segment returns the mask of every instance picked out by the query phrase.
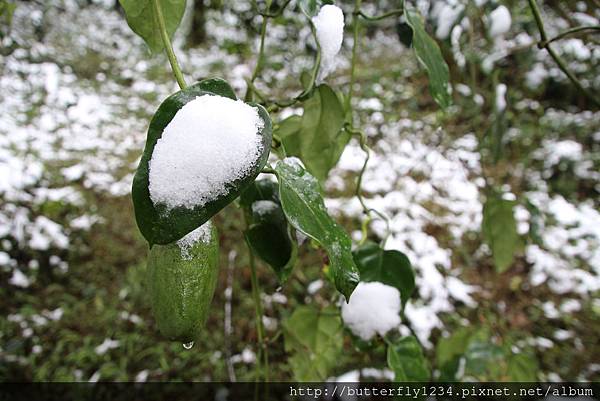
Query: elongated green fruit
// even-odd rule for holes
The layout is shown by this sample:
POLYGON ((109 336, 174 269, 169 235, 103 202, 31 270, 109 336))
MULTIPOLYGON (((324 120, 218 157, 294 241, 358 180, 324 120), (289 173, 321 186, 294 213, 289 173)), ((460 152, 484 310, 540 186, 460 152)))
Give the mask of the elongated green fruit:
MULTIPOLYGON (((166 245, 154 245, 150 251, 148 262, 148 285, 155 319, 160 332, 170 339, 186 343, 196 341, 206 320, 215 289, 218 275, 218 236, 216 228, 213 224, 210 229, 209 238, 200 238, 193 244, 184 244, 180 241, 166 245)), ((189 238, 184 236, 183 242, 189 238)))

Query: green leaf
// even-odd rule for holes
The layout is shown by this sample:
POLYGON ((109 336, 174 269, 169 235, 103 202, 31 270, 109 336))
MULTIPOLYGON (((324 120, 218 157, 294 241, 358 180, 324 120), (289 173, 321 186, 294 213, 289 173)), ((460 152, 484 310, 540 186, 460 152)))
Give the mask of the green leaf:
POLYGON ((497 381, 503 379, 507 369, 506 359, 507 355, 502 347, 493 343, 489 337, 487 330, 481 330, 472 336, 464 355, 465 359, 465 367, 464 372, 465 378, 471 379, 474 378, 478 380, 493 380, 497 381))
POLYGON ((244 233, 247 242, 253 252, 273 268, 281 283, 285 282, 291 273, 297 257, 297 245, 292 236, 291 229, 288 224, 280 204, 278 193, 278 183, 268 180, 257 180, 240 195, 240 203, 246 208, 249 219, 249 227, 244 233))
POLYGON ((302 167, 300 163, 292 158, 286 158, 285 160, 278 162, 275 168, 279 182, 279 195, 284 212, 291 225, 298 230, 319 243, 326 251, 329 257, 331 271, 336 288, 348 299, 359 281, 359 274, 354 262, 351 251, 351 240, 347 234, 329 215, 320 194, 318 181, 302 167))
POLYGON ((279 203, 278 183, 267 179, 262 179, 255 181, 244 190, 240 195, 239 201, 241 206, 249 209, 253 203, 259 200, 268 200, 279 203))
POLYGON ((498 272, 503 272, 510 267, 520 243, 513 211, 515 201, 506 200, 497 195, 491 195, 486 201, 483 210, 483 217, 482 228, 484 239, 491 249, 494 261, 498 272))
POLYGON ((278 134, 282 139, 288 156, 297 156, 303 161, 309 172, 321 181, 326 179, 329 172, 337 163, 346 145, 350 139, 351 135, 343 129, 345 115, 342 104, 338 96, 329 86, 322 84, 317 87, 310 98, 304 102, 304 112, 302 118, 295 116, 290 117, 283 121, 278 134))
POLYGON ((418 60, 427 72, 429 79, 431 95, 440 107, 445 108, 451 104, 451 98, 449 92, 449 69, 436 42, 429 36, 424 27, 422 17, 416 9, 415 9, 404 0, 404 13, 407 23, 413 30, 412 43, 418 60))
POLYGON ((403 306, 408 301, 415 288, 415 276, 410 262, 407 256, 400 252, 395 250, 384 250, 378 245, 372 242, 368 242, 357 248, 353 253, 354 260, 360 272, 361 281, 366 282, 378 281, 396 288, 400 291, 403 306))
POLYGON ((270 149, 271 141, 271 122, 268 114, 265 109, 258 105, 249 104, 257 109, 264 122, 264 127, 260 133, 262 137, 263 153, 246 175, 228 185, 228 192, 213 201, 207 203, 201 207, 190 209, 183 207, 168 209, 163 205, 154 205, 149 192, 149 165, 156 143, 161 137, 164 129, 171 121, 177 112, 188 102, 199 96, 207 94, 223 96, 236 99, 234 92, 225 81, 218 79, 208 79, 190 86, 170 96, 162 103, 150 122, 145 148, 133 181, 132 195, 136 219, 139 229, 150 245, 157 244, 168 244, 181 238, 203 224, 235 199, 247 186, 251 184, 266 164, 270 149))
POLYGON ((321 8, 323 6, 327 4, 334 4, 334 0, 298 0, 298 4, 302 12, 309 18, 315 16, 321 8))
POLYGON ((442 338, 439 341, 436 348, 436 362, 440 372, 440 381, 453 381, 461 379, 456 377, 459 367, 460 359, 466 351, 470 340, 474 332, 472 328, 460 328, 453 333, 450 337, 442 338))
POLYGON ((387 362, 389 367, 394 371, 395 375, 394 382, 427 382, 430 377, 430 370, 427 362, 424 356, 420 345, 414 336, 409 336, 400 339, 388 345, 387 354, 387 362))
POLYGON ((282 323, 286 352, 292 354, 288 360, 292 368, 296 381, 322 381, 328 378, 332 369, 338 365, 338 360, 343 348, 343 326, 337 309, 331 306, 320 310, 313 306, 299 306, 290 317, 282 323))
MULTIPOLYGON (((12 23, 13 14, 16 8, 16 4, 4 0, 0 0, 0 20, 5 27, 9 28, 12 23)), ((3 29, 0 29, 0 39, 4 35, 8 33, 3 31, 3 29)))
MULTIPOLYGON (((118 0, 125 12, 127 23, 136 34, 143 38, 149 47, 154 52, 160 52, 163 48, 163 44, 159 27, 156 21, 155 11, 153 3, 154 0, 118 0)), ((186 4, 186 0, 158 0, 161 8, 166 28, 169 38, 171 38, 179 25, 184 13, 186 4)))
POLYGON ((302 117, 298 115, 292 115, 279 123, 275 130, 274 134, 278 136, 281 140, 286 153, 286 155, 292 155, 299 156, 301 152, 301 135, 300 135, 302 124, 302 117))
POLYGON ((508 368, 508 374, 510 378, 510 381, 517 382, 533 382, 537 381, 538 365, 537 361, 531 354, 525 353, 521 353, 517 354, 513 354, 509 359, 508 368))

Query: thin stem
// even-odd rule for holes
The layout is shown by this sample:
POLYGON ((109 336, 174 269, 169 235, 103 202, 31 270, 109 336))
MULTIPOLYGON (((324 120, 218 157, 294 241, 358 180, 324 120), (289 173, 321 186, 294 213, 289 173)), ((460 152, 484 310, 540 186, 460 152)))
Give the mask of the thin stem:
POLYGON ((160 5, 159 0, 153 0, 153 5, 156 22, 158 25, 164 47, 172 69, 175 78, 178 84, 181 89, 185 89, 187 86, 175 54, 173 50, 171 42, 167 31, 161 6, 160 5))
POLYGON ((351 103, 353 94, 353 90, 355 82, 355 74, 358 54, 360 21, 358 17, 361 13, 360 9, 362 0, 356 0, 354 8, 352 23, 353 23, 353 44, 351 62, 350 79, 348 96, 346 97, 345 104, 345 109, 348 114, 348 120, 352 126, 352 114, 351 103))
POLYGON ((256 265, 254 255, 251 249, 248 246, 249 252, 249 262, 251 270, 251 277, 252 293, 255 306, 255 310, 257 334, 259 345, 258 356, 258 360, 263 362, 264 368, 264 378, 267 383, 269 380, 269 365, 268 350, 266 346, 265 340, 264 327, 262 319, 263 314, 260 296, 260 291, 256 271, 256 265))
POLYGON ((285 0, 287 1, 283 4, 281 6, 277 11, 271 13, 267 12, 260 12, 258 13, 264 17, 275 18, 276 18, 280 16, 288 5, 290 4, 291 0, 285 0))
POLYGON ((253 97, 254 93, 254 82, 257 78, 261 71, 263 67, 264 59, 264 54, 265 40, 268 21, 268 16, 263 16, 262 24, 261 25, 259 50, 257 58, 257 62, 251 76, 245 97, 245 101, 251 101, 253 97))
POLYGON ((587 31, 600 31, 600 25, 595 26, 589 25, 591 26, 581 26, 570 29, 559 34, 554 37, 549 39, 545 42, 542 42, 542 47, 544 47, 551 43, 562 39, 568 36, 582 32, 587 31))
POLYGON ((391 11, 390 11, 378 16, 370 16, 366 14, 361 10, 358 11, 358 15, 359 15, 363 18, 369 21, 377 21, 385 19, 389 17, 403 15, 404 11, 403 9, 396 9, 391 11))
POLYGON ((363 209, 363 213, 367 216, 361 227, 362 238, 359 244, 363 244, 366 240, 367 236, 367 225, 373 220, 372 213, 376 214, 386 225, 386 234, 381 242, 381 247, 384 248, 391 231, 390 226, 389 218, 382 213, 375 209, 368 207, 362 195, 362 185, 364 174, 365 174, 370 157, 370 149, 366 142, 366 136, 364 132, 359 130, 354 129, 348 124, 344 127, 351 135, 355 135, 359 137, 359 143, 361 148, 366 155, 365 160, 357 178, 357 183, 355 189, 355 195, 359 201, 363 209))
POLYGON ((565 62, 554 50, 550 45, 541 15, 541 13, 536 0, 528 0, 529 5, 540 33, 540 40, 538 44, 538 48, 545 48, 559 68, 569 79, 576 88, 582 92, 587 97, 595 103, 600 105, 600 99, 596 98, 591 92, 587 90, 579 80, 569 69, 565 62))

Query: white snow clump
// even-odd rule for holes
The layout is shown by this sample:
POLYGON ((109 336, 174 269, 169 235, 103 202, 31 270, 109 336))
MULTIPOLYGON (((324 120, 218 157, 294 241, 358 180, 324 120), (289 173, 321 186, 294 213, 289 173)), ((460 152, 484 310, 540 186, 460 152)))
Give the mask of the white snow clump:
POLYGON ((311 19, 315 27, 317 39, 321 50, 321 61, 320 66, 319 79, 322 80, 334 70, 336 66, 335 57, 340 51, 343 39, 344 27, 344 16, 342 10, 338 7, 334 5, 324 5, 316 16, 311 19))
POLYGON ((509 31, 511 24, 511 15, 509 10, 503 4, 492 11, 489 16, 490 22, 489 33, 491 37, 496 37, 501 36, 505 34, 509 31))
POLYGON ((226 185, 247 175, 263 151, 262 138, 259 132, 264 125, 257 109, 241 101, 214 95, 202 95, 184 105, 165 128, 161 138, 157 141, 149 165, 149 190, 151 199, 154 204, 164 204, 169 209, 182 206, 190 209, 214 200, 227 192, 226 185))
POLYGON ((367 342, 377 334, 384 335, 390 330, 400 325, 400 316, 401 300, 399 290, 395 288, 379 282, 360 282, 352 294, 348 303, 343 303, 342 308, 342 317, 344 322, 351 330, 355 334, 367 342))
POLYGON ((507 105, 506 101, 506 97, 507 87, 505 84, 498 84, 496 87, 495 95, 496 93, 495 102, 495 106, 498 113, 505 111, 507 105))

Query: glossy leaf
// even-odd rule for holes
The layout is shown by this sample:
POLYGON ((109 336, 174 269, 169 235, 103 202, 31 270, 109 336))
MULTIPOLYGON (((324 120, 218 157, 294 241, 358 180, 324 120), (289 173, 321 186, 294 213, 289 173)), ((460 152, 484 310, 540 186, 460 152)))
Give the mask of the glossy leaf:
POLYGON ((412 45, 415 51, 417 58, 428 74, 430 91, 432 96, 441 108, 447 108, 451 103, 451 98, 449 92, 449 70, 438 45, 429 35, 424 28, 422 17, 416 9, 411 6, 408 2, 404 1, 404 14, 407 22, 413 31, 412 40, 412 45))
MULTIPOLYGON (((152 51, 155 52, 162 50, 163 44, 158 24, 156 18, 153 0, 118 0, 125 12, 127 23, 136 34, 142 37, 152 51)), ((159 4, 161 8, 167 32, 171 39, 180 23, 184 13, 186 4, 186 0, 159 0, 159 4)))
POLYGON ((190 86, 170 96, 162 103, 152 119, 150 124, 145 148, 133 181, 132 194, 137 224, 141 232, 150 244, 167 244, 179 239, 204 223, 235 199, 246 187, 252 183, 266 163, 269 154, 271 143, 271 121, 265 109, 258 105, 250 104, 258 109, 259 114, 264 122, 264 128, 260 133, 262 137, 263 151, 260 157, 246 176, 227 185, 228 192, 203 206, 189 209, 184 206, 168 209, 162 205, 154 205, 151 199, 148 187, 149 183, 149 165, 155 145, 162 135, 164 129, 170 122, 181 107, 198 96, 209 94, 224 96, 235 99, 235 95, 233 91, 225 81, 218 79, 208 79, 190 86))
POLYGON ((359 280, 359 274, 353 259, 351 251, 351 240, 347 234, 329 215, 320 194, 318 181, 302 167, 298 160, 288 158, 283 161, 278 162, 275 168, 279 182, 279 195, 284 212, 291 225, 298 230, 319 243, 325 250, 329 257, 331 273, 336 287, 348 300, 359 280))
POLYGON ((288 156, 295 156, 301 159, 310 173, 322 181, 326 179, 329 172, 337 163, 346 145, 350 139, 350 134, 343 129, 345 115, 342 104, 338 96, 329 86, 322 84, 317 87, 311 97, 304 102, 304 112, 302 117, 292 116, 281 122, 278 134, 282 140, 288 156))
POLYGON ((250 224, 248 229, 244 233, 247 242, 254 253, 273 268, 281 283, 285 282, 291 273, 297 257, 297 245, 291 234, 291 229, 288 224, 279 201, 278 190, 278 183, 268 180, 257 180, 240 196, 240 202, 246 209, 250 224))
POLYGON ((400 339, 388 345, 387 356, 387 362, 389 367, 394 371, 395 375, 394 382, 427 382, 430 377, 430 370, 420 345, 414 336, 409 336, 400 339))
POLYGON ((278 183, 267 179, 261 179, 255 181, 250 185, 240 194, 239 201, 241 206, 248 208, 255 202, 259 200, 269 200, 275 202, 279 202, 278 183))
POLYGON ((372 242, 368 242, 357 248, 353 253, 354 260, 360 272, 361 281, 366 282, 377 281, 397 288, 400 292, 403 305, 405 304, 412 294, 415 288, 415 276, 410 262, 407 256, 400 252, 395 250, 383 250, 379 245, 372 242))
POLYGON ((320 310, 313 306, 299 306, 290 317, 283 322, 283 329, 286 352, 291 354, 288 360, 292 368, 295 381, 323 381, 329 377, 333 368, 337 366, 339 357, 343 347, 343 325, 338 311, 335 307, 330 307, 320 310))
POLYGON ((514 216, 513 209, 515 201, 506 200, 498 196, 492 195, 486 201, 483 210, 483 217, 482 228, 484 239, 492 251, 493 258, 498 272, 503 272, 509 268, 513 261, 515 253, 519 247, 520 241, 514 216))

